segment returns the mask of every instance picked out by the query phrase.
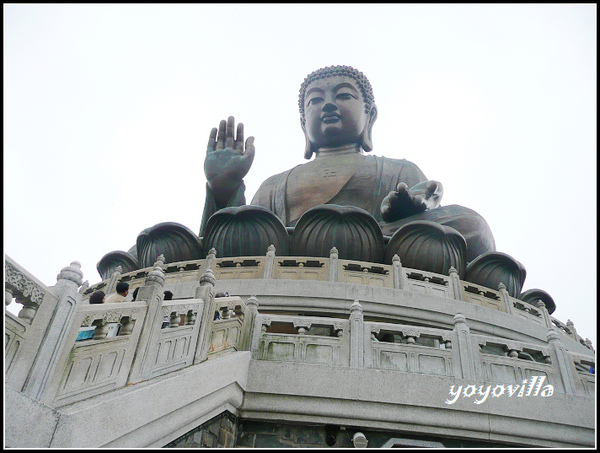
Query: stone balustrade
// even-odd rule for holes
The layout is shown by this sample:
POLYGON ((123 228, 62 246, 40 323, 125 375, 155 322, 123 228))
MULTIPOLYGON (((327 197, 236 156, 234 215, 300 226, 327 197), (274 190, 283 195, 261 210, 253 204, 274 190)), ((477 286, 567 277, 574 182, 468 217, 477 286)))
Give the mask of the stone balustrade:
POLYGON ((532 376, 546 376, 547 381, 557 392, 593 397, 595 376, 588 371, 590 367, 595 367, 594 356, 583 356, 565 351, 560 342, 556 329, 550 327, 546 346, 470 333, 466 320, 460 313, 454 317, 454 330, 441 329, 412 325, 364 321, 359 301, 354 301, 348 320, 335 318, 287 315, 259 314, 255 317, 251 348, 254 359, 259 360, 306 363, 322 363, 334 366, 394 370, 401 372, 455 377, 488 383, 509 384, 518 384, 532 376))
POLYGON ((197 265, 186 263, 175 271, 165 273, 161 256, 152 269, 123 275, 118 267, 109 280, 91 287, 82 283, 78 263, 74 263, 60 272, 56 287, 48 288, 33 278, 16 263, 7 257, 6 292, 7 306, 15 296, 29 306, 35 305, 35 310, 26 312, 27 316, 18 316, 6 311, 6 372, 7 384, 53 407, 59 407, 189 366, 220 354, 247 349, 253 314, 239 297, 214 298, 214 278, 210 269, 200 278, 196 277, 196 297, 163 301, 166 276, 199 269, 197 265), (100 288, 114 287, 118 281, 130 280, 132 287, 140 287, 137 301, 111 304, 88 304, 89 295, 100 288), (220 313, 219 319, 214 319, 215 309, 220 313), (168 326, 163 328, 164 318, 169 320, 168 326))
POLYGON ((293 317, 282 315, 266 315, 260 314, 255 318, 252 350, 254 358, 261 360, 271 360, 292 361, 302 363, 319 363, 337 366, 349 366, 349 321, 309 316, 293 317))
MULTIPOLYGON (((127 302, 117 304, 79 305, 65 343, 65 347, 56 367, 56 371, 47 392, 54 395, 53 407, 58 407, 126 385, 147 310, 147 305, 143 302, 127 302), (89 340, 77 341, 76 339, 82 328, 95 327, 94 334, 89 340), (107 337, 109 324, 121 325, 118 335, 107 337)), ((48 400, 53 399, 48 395, 48 400)))
MULTIPOLYGON (((556 327, 565 334, 593 351, 591 342, 579 337, 573 325, 565 324, 550 316, 544 307, 536 307, 510 296, 503 285, 495 289, 460 280, 456 271, 452 268, 448 276, 420 270, 403 267, 399 258, 395 256, 391 265, 340 260, 334 247, 329 258, 297 257, 277 257, 274 248, 270 248, 265 256, 217 258, 214 250, 203 260, 188 261, 168 264, 165 273, 165 286, 174 286, 182 283, 197 281, 200 274, 210 268, 217 280, 240 279, 282 279, 338 282, 396 289, 462 301, 507 313, 545 327, 556 327)), ((130 282, 132 288, 140 286, 140 282, 149 274, 149 268, 120 275, 120 281, 130 282)), ((108 282, 104 281, 92 286, 85 291, 86 295, 107 286, 108 282)))

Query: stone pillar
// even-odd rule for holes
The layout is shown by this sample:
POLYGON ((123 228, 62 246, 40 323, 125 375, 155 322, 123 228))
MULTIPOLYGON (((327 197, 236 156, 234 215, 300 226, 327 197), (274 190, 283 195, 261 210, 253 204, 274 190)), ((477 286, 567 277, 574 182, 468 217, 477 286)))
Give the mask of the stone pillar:
POLYGON ((547 339, 552 352, 553 352, 553 361, 558 368, 565 393, 570 394, 575 394, 575 383, 573 373, 574 366, 565 348, 560 339, 560 333, 554 328, 548 329, 547 339))
POLYGON ((476 357, 474 353, 472 340, 470 335, 470 331, 466 323, 466 318, 461 314, 459 313, 454 316, 454 330, 456 333, 457 343, 456 347, 453 347, 453 351, 457 351, 458 355, 460 370, 460 378, 472 381, 476 379, 476 372, 475 363, 476 357))
POLYGON ((395 254, 392 259, 393 275, 393 284, 395 289, 404 289, 404 290, 408 289, 408 284, 406 274, 404 270, 399 256, 395 254))
POLYGON ((460 278, 457 270, 452 265, 449 271, 449 276, 451 281, 453 292, 453 296, 455 300, 462 300, 462 292, 460 278))
POLYGON ((164 260, 164 256, 160 255, 154 265, 153 270, 149 272, 145 280, 144 285, 139 290, 136 302, 146 302, 148 307, 139 338, 135 355, 128 380, 128 384, 133 384, 148 379, 151 367, 151 361, 155 353, 158 346, 158 338, 162 323, 162 303, 164 296, 164 289, 165 276, 163 270, 164 260))
POLYGON ((273 244, 268 247, 267 251, 264 269, 263 278, 266 279, 273 279, 273 274, 275 263, 276 250, 273 244))
POLYGON ((507 313, 511 313, 512 315, 513 309, 512 302, 510 298, 510 296, 505 286, 501 281, 498 286, 498 290, 501 294, 501 297, 505 305, 505 306, 507 313))
POLYGON ((350 356, 350 368, 363 368, 364 364, 364 321, 362 305, 356 299, 350 308, 350 356))
POLYGON ((215 307, 214 298, 215 295, 214 288, 216 280, 211 268, 207 268, 200 278, 199 282, 200 286, 196 289, 195 298, 204 300, 204 304, 202 313, 198 339, 196 345, 196 350, 194 358, 194 364, 199 363, 207 359, 208 355, 208 343, 214 316, 215 307))
POLYGON ((339 282, 339 272, 338 255, 338 251, 336 247, 334 247, 330 250, 329 267, 329 282, 339 282))
POLYGON ((82 283, 83 274, 79 262, 74 261, 68 266, 62 269, 57 276, 57 284, 49 289, 57 298, 57 302, 50 320, 45 331, 43 339, 22 391, 26 394, 47 404, 53 401, 56 391, 49 386, 59 360, 66 345, 66 339, 71 328, 77 305, 81 300, 81 295, 78 291, 82 283))

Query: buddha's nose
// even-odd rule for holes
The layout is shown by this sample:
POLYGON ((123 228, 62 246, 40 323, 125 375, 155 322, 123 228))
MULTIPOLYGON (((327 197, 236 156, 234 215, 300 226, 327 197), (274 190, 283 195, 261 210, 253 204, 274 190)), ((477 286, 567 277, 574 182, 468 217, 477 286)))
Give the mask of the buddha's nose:
POLYGON ((334 103, 332 99, 326 99, 323 107, 323 111, 329 112, 333 111, 337 109, 337 105, 334 103))

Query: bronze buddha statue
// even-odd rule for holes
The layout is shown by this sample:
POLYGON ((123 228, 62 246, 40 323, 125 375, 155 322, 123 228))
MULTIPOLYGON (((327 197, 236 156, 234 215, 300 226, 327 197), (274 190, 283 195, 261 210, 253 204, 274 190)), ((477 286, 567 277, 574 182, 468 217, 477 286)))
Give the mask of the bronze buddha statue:
MULTIPOLYGON (((372 130, 378 113, 370 83, 361 72, 347 66, 332 66, 312 72, 302 83, 299 98, 301 125, 306 139, 305 158, 310 160, 284 172, 270 177, 260 186, 251 203, 268 209, 277 215, 285 226, 292 227, 305 212, 316 206, 327 204, 358 207, 370 213, 378 222, 384 234, 390 235, 404 224, 416 220, 428 220, 454 228, 464 236, 467 243, 467 262, 482 254, 495 250, 495 242, 487 222, 473 210, 458 205, 440 206, 444 186, 440 182, 428 180, 416 165, 406 160, 381 157, 367 154, 373 149, 372 130)), ((251 167, 255 150, 253 136, 244 141, 243 123, 239 123, 235 134, 234 118, 230 117, 211 131, 205 162, 205 172, 207 179, 207 193, 200 234, 202 235, 209 217, 220 208, 246 205, 243 179, 251 167)))

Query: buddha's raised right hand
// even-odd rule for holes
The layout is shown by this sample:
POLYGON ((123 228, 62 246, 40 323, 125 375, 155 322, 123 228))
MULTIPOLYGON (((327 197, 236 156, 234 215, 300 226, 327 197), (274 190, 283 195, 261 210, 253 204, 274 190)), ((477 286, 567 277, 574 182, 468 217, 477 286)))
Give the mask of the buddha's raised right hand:
POLYGON ((205 173, 208 184, 218 205, 225 206, 230 197, 235 193, 252 164, 255 152, 254 143, 254 137, 248 137, 244 145, 244 127, 242 122, 238 124, 236 136, 234 138, 234 117, 230 116, 227 121, 223 120, 219 123, 219 128, 213 128, 210 134, 204 166, 205 173))

